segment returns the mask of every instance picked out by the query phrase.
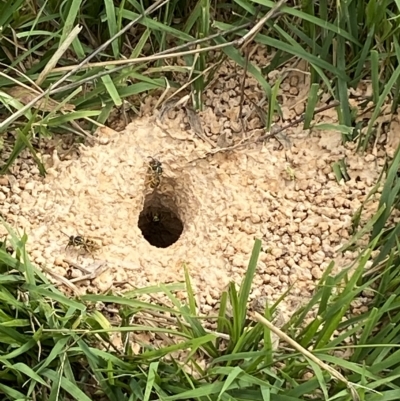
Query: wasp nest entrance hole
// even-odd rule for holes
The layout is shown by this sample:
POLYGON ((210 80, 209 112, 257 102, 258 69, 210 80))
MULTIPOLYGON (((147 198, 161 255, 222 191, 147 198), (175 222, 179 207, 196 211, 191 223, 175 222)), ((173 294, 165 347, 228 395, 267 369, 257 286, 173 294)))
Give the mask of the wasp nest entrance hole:
POLYGON ((183 231, 184 226, 182 221, 179 216, 178 209, 172 198, 164 194, 155 192, 146 196, 143 209, 139 216, 138 226, 146 240, 152 245, 159 248, 167 248, 176 242, 180 237, 183 231))

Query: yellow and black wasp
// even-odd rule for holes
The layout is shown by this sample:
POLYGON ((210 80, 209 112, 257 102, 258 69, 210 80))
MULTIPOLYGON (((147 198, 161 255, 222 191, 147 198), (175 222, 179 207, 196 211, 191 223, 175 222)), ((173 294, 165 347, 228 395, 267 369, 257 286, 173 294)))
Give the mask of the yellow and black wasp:
POLYGON ((67 236, 69 240, 65 248, 66 250, 71 247, 82 249, 86 252, 91 254, 91 255, 101 247, 94 241, 90 239, 86 238, 81 235, 76 235, 76 236, 63 233, 63 234, 67 236))
POLYGON ((163 170, 162 163, 158 160, 152 157, 148 157, 152 160, 148 163, 148 171, 150 179, 149 181, 150 187, 154 189, 158 187, 160 185, 163 172, 163 170))

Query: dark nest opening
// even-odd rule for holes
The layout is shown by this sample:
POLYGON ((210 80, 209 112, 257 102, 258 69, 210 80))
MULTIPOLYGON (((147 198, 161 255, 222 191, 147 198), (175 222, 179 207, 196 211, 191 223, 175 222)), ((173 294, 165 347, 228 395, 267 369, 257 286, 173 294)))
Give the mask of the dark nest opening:
POLYGON ((178 215, 176 206, 172 199, 162 194, 153 193, 153 194, 147 196, 144 203, 144 207, 139 216, 138 226, 146 240, 152 245, 159 248, 167 248, 176 242, 180 237, 184 228, 183 223, 178 215))

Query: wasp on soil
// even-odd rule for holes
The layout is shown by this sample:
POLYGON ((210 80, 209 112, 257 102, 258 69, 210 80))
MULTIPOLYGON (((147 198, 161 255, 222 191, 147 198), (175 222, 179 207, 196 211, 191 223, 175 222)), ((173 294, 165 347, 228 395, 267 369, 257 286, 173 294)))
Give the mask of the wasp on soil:
POLYGON ((91 255, 101 247, 94 241, 90 239, 86 238, 81 235, 69 235, 63 232, 63 234, 67 236, 69 240, 65 248, 66 249, 70 248, 71 247, 82 249, 86 252, 91 254, 91 255))
POLYGON ((155 189, 161 184, 161 180, 163 172, 163 170, 162 163, 158 160, 152 157, 148 157, 151 159, 148 165, 149 184, 151 188, 155 189))

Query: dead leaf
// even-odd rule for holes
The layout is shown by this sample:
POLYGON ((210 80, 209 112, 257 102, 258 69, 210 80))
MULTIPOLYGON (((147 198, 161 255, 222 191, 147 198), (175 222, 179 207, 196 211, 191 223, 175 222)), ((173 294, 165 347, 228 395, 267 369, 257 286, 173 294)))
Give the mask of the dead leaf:
POLYGON ((190 126, 194 133, 204 141, 208 143, 214 148, 216 147, 215 143, 204 134, 204 131, 202 126, 201 121, 198 115, 194 110, 189 107, 185 107, 185 108, 190 126))
MULTIPOLYGON (((1 89, 5 92, 19 101, 25 105, 31 102, 35 98, 39 95, 38 91, 20 86, 13 86, 13 87, 1 89)), ((36 103, 34 107, 42 111, 48 112, 53 111, 60 104, 50 98, 46 97, 40 100, 36 103)), ((72 111, 76 108, 74 105, 66 103, 59 109, 62 111, 72 111)))

